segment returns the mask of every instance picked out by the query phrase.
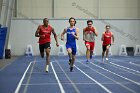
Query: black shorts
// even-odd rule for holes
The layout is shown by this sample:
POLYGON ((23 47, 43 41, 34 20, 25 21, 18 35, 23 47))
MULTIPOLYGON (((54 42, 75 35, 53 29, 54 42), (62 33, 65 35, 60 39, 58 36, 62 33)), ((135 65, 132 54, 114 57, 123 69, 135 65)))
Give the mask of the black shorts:
POLYGON ((106 51, 106 47, 109 46, 111 46, 111 44, 107 44, 109 45, 104 45, 102 46, 103 50, 104 53, 106 51))
POLYGON ((48 49, 46 48, 51 49, 50 44, 50 42, 48 42, 44 44, 39 44, 39 48, 40 52, 44 52, 44 49, 48 49))

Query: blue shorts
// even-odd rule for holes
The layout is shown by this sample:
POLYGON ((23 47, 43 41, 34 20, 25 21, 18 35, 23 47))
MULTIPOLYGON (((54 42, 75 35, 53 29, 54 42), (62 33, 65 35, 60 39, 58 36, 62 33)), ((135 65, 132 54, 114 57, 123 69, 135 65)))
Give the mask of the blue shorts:
POLYGON ((71 48, 72 50, 72 54, 75 55, 76 55, 77 47, 76 49, 76 44, 72 44, 66 43, 66 49, 71 48))

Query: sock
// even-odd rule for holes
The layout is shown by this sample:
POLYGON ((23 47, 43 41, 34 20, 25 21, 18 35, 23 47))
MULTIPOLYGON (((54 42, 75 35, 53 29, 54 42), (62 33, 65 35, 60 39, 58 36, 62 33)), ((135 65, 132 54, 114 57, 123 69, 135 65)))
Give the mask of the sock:
POLYGON ((46 65, 46 71, 48 72, 49 69, 49 65, 46 65))

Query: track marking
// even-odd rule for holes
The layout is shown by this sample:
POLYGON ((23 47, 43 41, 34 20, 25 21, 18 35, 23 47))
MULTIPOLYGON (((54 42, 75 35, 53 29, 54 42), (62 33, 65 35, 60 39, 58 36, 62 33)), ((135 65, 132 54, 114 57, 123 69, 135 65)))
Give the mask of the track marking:
POLYGON ((112 92, 100 83, 91 77, 79 68, 78 67, 74 65, 78 70, 90 79, 94 82, 96 83, 108 93, 112 93, 112 92))
POLYGON ((18 85, 14 93, 18 93, 20 89, 22 83, 26 75, 26 74, 30 67, 32 63, 33 62, 30 62, 23 75, 19 83, 18 84, 18 85))
POLYGON ((116 64, 112 62, 108 62, 119 67, 124 68, 130 70, 134 72, 136 72, 140 74, 140 72, 136 70, 123 66, 116 64))
POLYGON ((54 59, 56 60, 56 62, 65 75, 69 81, 70 81, 76 92, 76 93, 80 93, 79 89, 77 87, 70 78, 66 73, 62 67, 57 61, 54 57, 54 59))
POLYGON ((53 71, 56 79, 58 83, 61 93, 65 93, 65 91, 59 79, 53 66, 52 62, 50 63, 53 71))
POLYGON ((112 79, 100 72, 96 70, 95 70, 87 65, 84 64, 80 62, 77 62, 89 68, 93 71, 94 71, 108 79, 114 82, 116 83, 114 84, 117 84, 129 91, 133 93, 137 93, 137 92, 131 89, 126 86, 125 86, 121 83, 112 79))
POLYGON ((140 67, 140 64, 132 63, 134 62, 129 62, 130 64, 140 67))
MULTIPOLYGON (((127 72, 116 72, 119 73, 130 73, 140 77, 140 75, 134 72, 131 72, 123 68, 116 66, 112 64, 107 63, 103 63, 106 64, 110 66, 114 67, 121 70, 125 71, 127 72)), ((95 59, 99 62, 101 61, 99 59, 95 59)))
POLYGON ((93 65, 102 69, 115 75, 129 81, 134 83, 135 84, 139 85, 140 87, 140 83, 137 82, 128 78, 127 78, 116 73, 106 69, 93 63, 90 63, 93 65))
POLYGON ((7 67, 15 62, 17 62, 15 61, 19 58, 16 58, 16 59, 2 67, 0 70, 1 71, 5 69, 7 67))
MULTIPOLYGON (((22 84, 24 87, 25 85, 32 86, 39 86, 52 85, 58 85, 58 83, 31 83, 29 84, 22 84)), ((93 85, 97 85, 97 83, 88 83, 84 82, 86 83, 82 82, 84 83, 61 83, 64 84, 69 85, 73 84, 80 85, 86 85, 90 84, 93 85)), ((108 84, 112 85, 116 85, 116 83, 112 83, 104 82, 106 83, 100 83, 103 84, 109 85, 108 84)), ((133 83, 127 82, 118 82, 121 84, 131 84, 133 83)))
MULTIPOLYGON (((30 82, 31 77, 34 67, 34 66, 36 62, 36 57, 35 60, 33 63, 33 65, 29 74, 29 76, 27 80, 26 84, 29 84, 30 82)), ((28 85, 26 85, 24 88, 23 93, 26 93, 28 88, 28 85)))

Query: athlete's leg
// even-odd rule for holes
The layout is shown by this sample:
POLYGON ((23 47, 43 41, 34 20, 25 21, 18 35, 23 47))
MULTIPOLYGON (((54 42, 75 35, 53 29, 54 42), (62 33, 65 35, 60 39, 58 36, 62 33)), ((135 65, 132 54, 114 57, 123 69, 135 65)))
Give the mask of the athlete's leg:
POLYGON ((92 57, 94 49, 95 44, 96 43, 92 42, 90 44, 90 59, 92 59, 92 57))
POLYGON ((39 44, 39 48, 41 57, 44 58, 44 45, 43 44, 39 44))
POLYGON ((75 55, 72 55, 72 61, 70 65, 70 71, 72 72, 73 71, 73 67, 75 62, 75 55))
POLYGON ((46 43, 44 45, 46 56, 46 71, 47 73, 49 69, 50 59, 50 53, 51 47, 50 46, 50 42, 46 43))
POLYGON ((107 45, 106 48, 106 60, 108 60, 108 56, 110 45, 107 45))
POLYGON ((92 59, 93 51, 94 50, 90 50, 90 59, 92 59))
POLYGON ((46 65, 49 65, 50 63, 50 50, 52 49, 48 48, 46 50, 45 48, 46 56, 46 65))
POLYGON ((49 69, 50 59, 50 50, 52 49, 48 48, 46 50, 45 48, 46 56, 46 71, 47 73, 49 69))
POLYGON ((86 57, 88 61, 90 58, 90 46, 86 46, 87 50, 86 51, 86 57))
POLYGON ((106 46, 104 45, 101 47, 103 48, 102 55, 102 60, 104 63, 104 55, 106 51, 106 46))
POLYGON ((87 48, 86 53, 86 58, 88 62, 90 58, 90 46, 89 42, 85 42, 86 48, 87 48))
POLYGON ((67 50, 69 57, 69 59, 72 59, 72 50, 73 49, 69 48, 67 50))

